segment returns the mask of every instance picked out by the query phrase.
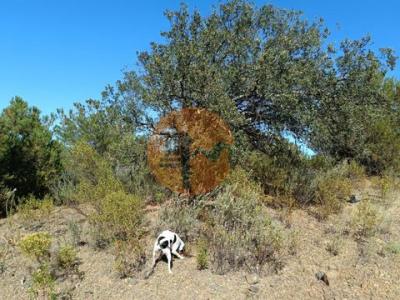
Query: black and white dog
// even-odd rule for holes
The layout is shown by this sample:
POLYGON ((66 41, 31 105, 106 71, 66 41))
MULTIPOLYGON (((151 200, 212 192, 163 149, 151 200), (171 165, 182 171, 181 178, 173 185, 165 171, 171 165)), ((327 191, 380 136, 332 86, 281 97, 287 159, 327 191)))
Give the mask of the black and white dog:
POLYGON ((153 264, 152 269, 154 269, 157 260, 165 255, 168 261, 168 267, 169 273, 172 273, 171 266, 172 254, 181 259, 185 258, 179 254, 183 249, 185 244, 184 243, 177 234, 169 230, 165 230, 160 234, 155 242, 153 250, 153 264), (156 254, 159 253, 159 257, 156 260, 156 254))

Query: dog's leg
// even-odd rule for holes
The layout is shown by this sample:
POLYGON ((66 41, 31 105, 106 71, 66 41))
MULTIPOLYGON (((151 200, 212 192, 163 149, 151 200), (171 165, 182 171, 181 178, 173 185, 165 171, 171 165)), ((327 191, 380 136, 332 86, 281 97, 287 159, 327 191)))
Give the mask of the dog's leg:
POLYGON ((172 258, 171 251, 166 251, 165 255, 166 255, 168 262, 168 270, 171 275, 172 273, 171 268, 171 264, 172 258))
POLYGON ((179 246, 179 250, 180 252, 184 250, 183 249, 185 245, 183 241, 181 239, 181 242, 179 246))
POLYGON ((156 264, 156 253, 157 255, 159 251, 158 250, 156 244, 153 250, 153 259, 152 268, 153 270, 156 264))
POLYGON ((173 249, 172 254, 176 256, 180 259, 181 259, 185 258, 181 255, 175 250, 174 251, 173 249))
POLYGON ((179 254, 178 251, 180 251, 181 247, 182 248, 180 243, 175 243, 172 248, 171 250, 172 254, 179 258, 179 259, 183 259, 184 257, 179 254))

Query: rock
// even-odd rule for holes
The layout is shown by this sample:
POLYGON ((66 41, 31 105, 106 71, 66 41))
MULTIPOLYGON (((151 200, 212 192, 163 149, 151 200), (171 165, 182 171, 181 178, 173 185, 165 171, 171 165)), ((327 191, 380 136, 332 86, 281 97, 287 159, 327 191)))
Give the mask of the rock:
POLYGON ((254 294, 258 293, 259 289, 259 287, 255 285, 252 285, 248 288, 249 292, 250 292, 254 294))
POLYGON ((329 283, 327 275, 323 272, 320 271, 315 274, 315 275, 317 279, 322 281, 327 285, 329 286, 329 283))
POLYGON ((245 278, 247 283, 251 285, 259 283, 259 278, 258 276, 254 274, 255 275, 246 275, 245 278))
POLYGON ((352 194, 349 199, 348 201, 349 203, 353 203, 353 204, 361 201, 361 197, 356 195, 352 194))

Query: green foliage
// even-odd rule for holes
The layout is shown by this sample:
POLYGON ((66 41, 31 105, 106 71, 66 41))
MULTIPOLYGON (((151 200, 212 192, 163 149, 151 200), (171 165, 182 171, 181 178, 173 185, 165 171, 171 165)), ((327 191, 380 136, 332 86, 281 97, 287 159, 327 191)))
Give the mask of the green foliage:
POLYGON ((33 258, 40 262, 50 259, 50 249, 52 241, 49 233, 43 232, 38 232, 36 233, 30 234, 26 236, 19 241, 18 245, 23 254, 31 258, 33 258))
POLYGON ((394 242, 389 242, 386 246, 386 250, 391 253, 397 255, 399 255, 400 253, 400 242, 396 242, 392 241, 394 242))
POLYGON ((253 151, 248 154, 241 165, 251 174, 253 179, 257 182, 260 183, 264 193, 275 196, 286 195, 294 195, 296 186, 301 184, 296 176, 301 172, 304 179, 304 168, 303 168, 300 154, 290 150, 287 152, 282 152, 278 155, 268 155, 259 151, 253 151))
POLYGON ((41 198, 48 192, 51 185, 58 177, 62 168, 61 163, 61 147, 59 143, 53 139, 47 123, 40 118, 40 111, 35 107, 28 107, 27 103, 19 97, 15 97, 11 101, 9 106, 4 109, 0 116, 0 183, 11 190, 15 188, 17 197, 25 196, 32 193, 35 196, 41 198))
MULTIPOLYGON (((112 168, 114 174, 123 185, 127 191, 137 194, 148 194, 151 188, 149 184, 151 178, 146 164, 145 153, 145 139, 135 135, 142 114, 137 102, 133 99, 124 95, 123 89, 120 85, 118 92, 114 92, 114 88, 108 87, 103 93, 103 97, 100 101, 91 99, 87 100, 85 104, 75 103, 73 108, 68 115, 60 110, 58 116, 60 123, 55 130, 62 142, 69 147, 76 145, 83 141, 91 145, 96 155, 105 159, 112 168)), ((73 169, 69 169, 70 174, 74 175, 73 169)))
POLYGON ((29 291, 32 296, 37 299, 55 299, 54 287, 55 285, 55 279, 51 273, 48 264, 42 264, 32 275, 32 282, 29 291))
POLYGON ((285 160, 286 153, 279 153, 287 144, 286 136, 291 135, 317 152, 340 161, 347 158, 354 159, 365 166, 369 172, 378 172, 395 164, 400 150, 397 142, 388 146, 389 139, 398 140, 398 107, 399 99, 398 86, 385 78, 387 71, 394 68, 396 59, 391 49, 382 49, 379 54, 372 50, 370 38, 366 37, 356 40, 344 40, 337 49, 325 42, 330 33, 321 20, 314 22, 305 21, 301 12, 279 9, 269 5, 256 6, 246 0, 233 0, 219 5, 205 18, 197 11, 190 13, 186 5, 182 5, 178 11, 167 11, 166 16, 171 24, 169 30, 163 33, 164 43, 152 43, 149 51, 139 53, 139 70, 126 73, 123 81, 117 84, 121 92, 134 94, 131 103, 142 104, 162 114, 178 108, 189 107, 202 107, 220 114, 229 124, 236 139, 232 153, 234 162, 239 162, 247 150, 257 149, 271 156, 262 167, 272 169, 271 175, 256 174, 260 177, 267 176, 268 188, 274 192, 291 179, 286 169, 280 166, 281 160, 285 160))
POLYGON ((79 141, 74 146, 69 153, 67 159, 66 169, 73 179, 77 184, 75 192, 72 200, 78 203, 92 203, 97 209, 100 202, 109 193, 119 191, 123 189, 122 184, 116 179, 111 167, 107 161, 103 158, 87 143, 83 141, 79 141))
POLYGON ((197 267, 198 270, 203 270, 208 268, 208 246, 206 240, 202 239, 200 239, 197 243, 197 253, 196 257, 197 267))
POLYGON ((379 119, 376 120, 369 118, 370 124, 371 124, 368 129, 368 134, 365 147, 362 152, 358 153, 359 160, 366 166, 369 173, 372 174, 382 174, 386 171, 391 170, 396 171, 400 170, 400 133, 397 128, 398 121, 392 118, 387 111, 383 111, 377 118, 379 119))
POLYGON ((140 198, 133 195, 129 195, 121 191, 116 192, 112 192, 106 195, 99 205, 99 209, 97 213, 91 215, 90 219, 92 223, 102 235, 106 239, 113 239, 126 240, 131 238, 140 239, 143 234, 143 222, 144 218, 143 203, 140 198))
MULTIPOLYGON (((78 203, 89 203, 94 208, 93 212, 89 214, 89 219, 91 226, 91 234, 94 240, 95 247, 100 248, 105 248, 113 241, 119 245, 119 252, 125 253, 125 249, 129 246, 130 241, 138 241, 143 237, 144 231, 143 225, 144 221, 144 203, 140 197, 125 192, 124 186, 114 173, 109 161, 99 154, 93 147, 82 141, 78 141, 70 151, 68 157, 67 171, 76 183, 75 191, 72 200, 78 203)), ((131 267, 136 270, 136 265, 141 266, 142 256, 138 255, 136 259, 128 260, 119 254, 116 257, 117 271, 123 276, 131 272, 131 267)), ((75 244, 80 242, 79 231, 75 225, 70 228, 75 244)), ((137 248, 135 253, 141 252, 137 248)))
POLYGON ((56 255, 56 259, 58 267, 64 270, 68 271, 72 270, 76 266, 78 261, 76 249, 71 245, 64 245, 59 248, 57 253, 56 255))

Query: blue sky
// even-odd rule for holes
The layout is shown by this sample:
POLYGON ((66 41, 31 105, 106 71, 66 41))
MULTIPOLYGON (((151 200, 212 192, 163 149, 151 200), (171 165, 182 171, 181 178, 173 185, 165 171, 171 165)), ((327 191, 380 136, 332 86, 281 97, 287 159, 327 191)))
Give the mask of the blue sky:
MULTIPOLYGON (((68 0, 0 0, 0 109, 4 108, 13 96, 18 95, 39 108, 46 114, 53 112, 59 107, 70 108, 73 102, 82 101, 88 98, 98 98, 105 85, 112 83, 121 78, 123 69, 131 69, 135 67, 137 51, 146 50, 151 41, 160 41, 160 32, 168 28, 168 23, 162 14, 165 9, 177 9, 181 1, 169 0, 126 1, 118 0, 108 1, 68 0)), ((284 8, 301 9, 309 20, 323 17, 332 32, 331 41, 336 43, 346 37, 359 38, 368 33, 372 36, 375 48, 391 47, 400 55, 400 41, 399 37, 400 19, 398 15, 400 11, 400 2, 394 0, 388 1, 365 1, 277 0, 275 1, 254 1, 258 5, 268 3, 284 8)), ((204 14, 209 13, 212 6, 220 2, 206 0, 186 1, 190 8, 198 8, 204 14)), ((398 67, 391 75, 400 78, 400 72, 398 67)))

